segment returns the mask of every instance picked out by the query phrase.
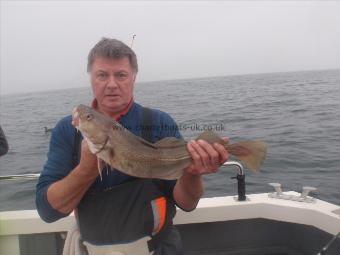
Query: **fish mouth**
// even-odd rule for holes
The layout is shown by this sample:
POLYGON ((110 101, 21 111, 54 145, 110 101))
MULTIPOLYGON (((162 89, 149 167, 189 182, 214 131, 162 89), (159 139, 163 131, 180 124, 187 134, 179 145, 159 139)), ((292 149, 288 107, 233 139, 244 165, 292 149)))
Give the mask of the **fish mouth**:
POLYGON ((80 119, 77 107, 75 107, 72 112, 72 124, 74 127, 78 129, 80 125, 80 119))

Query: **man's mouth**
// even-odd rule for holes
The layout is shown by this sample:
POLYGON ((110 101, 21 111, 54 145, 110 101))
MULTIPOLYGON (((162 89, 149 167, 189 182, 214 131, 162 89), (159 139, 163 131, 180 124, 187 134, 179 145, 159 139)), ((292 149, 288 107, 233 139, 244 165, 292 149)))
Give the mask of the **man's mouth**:
POLYGON ((110 95, 106 95, 106 97, 113 97, 111 98, 119 97, 119 95, 115 94, 108 94, 110 95))

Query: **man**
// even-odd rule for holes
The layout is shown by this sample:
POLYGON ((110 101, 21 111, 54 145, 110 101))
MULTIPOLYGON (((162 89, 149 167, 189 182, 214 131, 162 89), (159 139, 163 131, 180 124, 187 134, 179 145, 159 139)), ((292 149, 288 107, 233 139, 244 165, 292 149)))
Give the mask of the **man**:
POLYGON ((1 156, 5 155, 8 151, 8 144, 4 133, 0 125, 0 156, 1 156))
MULTIPOLYGON (((52 222, 68 215, 75 209, 82 238, 87 242, 93 245, 105 245, 121 243, 133 244, 145 236, 152 236, 152 240, 148 243, 149 251, 153 251, 157 254, 181 254, 181 245, 178 233, 172 225, 172 219, 175 214, 175 204, 187 212, 195 208, 203 192, 202 175, 216 172, 219 166, 228 159, 228 154, 222 145, 217 144, 211 145, 204 141, 189 141, 187 148, 193 159, 193 163, 183 171, 181 179, 171 181, 140 179, 126 175, 116 170, 104 171, 101 180, 98 176, 97 157, 90 152, 86 141, 81 141, 80 156, 79 161, 74 159, 76 154, 77 144, 75 137, 75 130, 71 123, 71 115, 60 121, 53 130, 47 160, 37 186, 36 204, 40 215, 46 222, 52 222)), ((91 106, 106 115, 120 122, 136 135, 141 136, 151 142, 155 142, 165 137, 173 136, 181 139, 178 129, 170 128, 161 129, 158 127, 173 127, 177 125, 168 114, 157 110, 148 110, 133 101, 134 84, 138 70, 137 60, 134 52, 127 46, 119 40, 102 38, 89 53, 87 70, 90 76, 94 99, 91 106), (146 125, 156 128, 147 136, 138 127, 146 125)))

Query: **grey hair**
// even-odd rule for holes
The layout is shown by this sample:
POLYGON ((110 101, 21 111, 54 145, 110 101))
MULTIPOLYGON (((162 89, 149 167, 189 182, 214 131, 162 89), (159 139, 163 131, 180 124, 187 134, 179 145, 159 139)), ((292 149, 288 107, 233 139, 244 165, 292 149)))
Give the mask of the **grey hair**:
POLYGON ((100 57, 112 59, 120 59, 126 57, 128 57, 131 66, 135 73, 139 72, 138 71, 138 65, 136 56, 133 50, 128 46, 124 43, 118 40, 109 38, 102 38, 91 50, 89 53, 88 58, 87 71, 89 72, 91 69, 92 65, 96 58, 100 57))

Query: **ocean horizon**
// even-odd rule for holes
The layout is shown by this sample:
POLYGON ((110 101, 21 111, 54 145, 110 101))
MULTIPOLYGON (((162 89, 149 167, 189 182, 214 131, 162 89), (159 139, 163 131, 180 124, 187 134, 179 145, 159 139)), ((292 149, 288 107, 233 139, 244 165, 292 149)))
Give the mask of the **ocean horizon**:
MULTIPOLYGON (((156 83, 171 81, 179 81, 179 82, 187 80, 192 80, 209 79, 226 77, 235 76, 242 76, 261 75, 265 75, 282 74, 289 73, 293 74, 294 73, 309 72, 332 71, 339 71, 340 69, 340 68, 327 68, 323 69, 313 69, 299 70, 277 71, 272 72, 268 72, 240 73, 236 74, 220 75, 213 76, 191 77, 178 78, 168 79, 163 79, 140 81, 138 81, 138 75, 137 78, 136 84, 140 84, 151 83, 158 82, 156 83)), ((86 85, 81 85, 73 87, 63 88, 57 88, 42 90, 38 89, 38 90, 31 91, 15 92, 5 93, 1 93, 1 97, 13 96, 23 94, 28 94, 41 93, 57 91, 64 90, 71 90, 84 88, 88 88, 90 86, 90 82, 86 85)))

